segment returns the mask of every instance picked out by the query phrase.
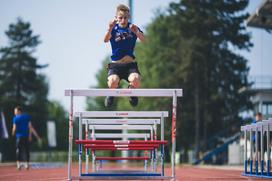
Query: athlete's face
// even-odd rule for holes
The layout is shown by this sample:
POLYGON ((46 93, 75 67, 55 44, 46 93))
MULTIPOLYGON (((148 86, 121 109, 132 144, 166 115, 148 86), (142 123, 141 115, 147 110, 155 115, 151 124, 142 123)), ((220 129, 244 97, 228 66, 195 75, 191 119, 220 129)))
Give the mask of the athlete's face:
POLYGON ((129 13, 128 13, 124 11, 119 11, 116 16, 116 18, 119 24, 119 26, 123 28, 127 26, 129 17, 129 13))
POLYGON ((14 110, 14 114, 16 115, 20 114, 20 112, 16 107, 14 110))
POLYGON ((256 121, 261 121, 262 120, 262 116, 261 116, 257 114, 255 117, 256 121))

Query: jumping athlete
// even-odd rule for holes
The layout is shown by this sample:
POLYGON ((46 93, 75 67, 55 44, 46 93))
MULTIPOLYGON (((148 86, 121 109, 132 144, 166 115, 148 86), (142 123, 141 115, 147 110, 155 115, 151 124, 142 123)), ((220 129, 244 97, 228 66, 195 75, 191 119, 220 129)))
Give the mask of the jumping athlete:
MULTIPOLYGON (((128 7, 122 4, 117 6, 116 15, 114 20, 109 23, 108 29, 104 38, 104 42, 110 41, 112 50, 111 61, 108 65, 108 81, 107 83, 109 88, 118 88, 120 80, 125 79, 129 84, 128 88, 138 88, 140 85, 140 79, 141 79, 137 64, 135 60, 134 49, 136 42, 137 38, 139 38, 141 42, 144 41, 144 37, 143 33, 137 25, 133 24, 128 21, 130 16, 128 7)), ((105 106, 110 107, 113 103, 115 97, 109 96, 105 100, 105 106)), ((130 97, 129 101, 132 106, 136 106, 138 103, 138 97, 130 97)))

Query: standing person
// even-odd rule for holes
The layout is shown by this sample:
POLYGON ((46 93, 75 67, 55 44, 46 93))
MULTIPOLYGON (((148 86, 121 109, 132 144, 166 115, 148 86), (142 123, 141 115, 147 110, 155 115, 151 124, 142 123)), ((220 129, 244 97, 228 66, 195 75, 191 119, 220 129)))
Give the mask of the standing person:
MULTIPOLYGON (((110 22, 108 29, 104 38, 104 42, 110 41, 112 50, 111 61, 108 65, 108 81, 107 83, 109 88, 118 88, 120 80, 125 79, 129 84, 128 88, 138 88, 140 85, 140 79, 141 79, 137 64, 135 60, 134 49, 136 42, 137 38, 139 38, 141 42, 144 41, 144 37, 143 33, 138 26, 129 22, 130 15, 129 11, 130 11, 128 7, 122 4, 117 6, 115 19, 110 22)), ((105 100, 105 106, 110 107, 113 103, 114 97, 108 96, 105 100)), ((136 106, 138 103, 138 97, 130 97, 129 101, 132 106, 136 106)))
MULTIPOLYGON (((255 124, 262 121, 263 117, 262 119, 262 113, 258 112, 257 112, 255 116, 255 119, 251 122, 254 124, 255 124)), ((258 142, 257 149, 258 147, 257 151, 260 152, 261 150, 261 135, 259 131, 258 134, 258 140, 257 140, 258 142)), ((254 148, 255 149, 256 136, 256 132, 253 138, 254 148)), ((262 145, 264 146, 264 151, 266 151, 266 144, 262 145)), ((264 142, 266 138, 266 133, 264 136, 264 142)), ((266 143, 265 141, 264 143, 266 143)))
POLYGON ((25 168, 28 169, 29 169, 29 160, 30 156, 29 149, 29 142, 31 142, 32 138, 32 134, 31 134, 33 127, 32 129, 32 125, 30 121, 30 116, 27 114, 23 113, 23 111, 21 107, 18 106, 14 108, 14 112, 15 116, 14 115, 13 122, 12 135, 15 136, 16 136, 16 153, 17 165, 17 169, 21 170, 22 164, 21 166, 21 162, 23 159, 23 153, 27 154, 26 155, 26 161, 25 168))
POLYGON ((257 112, 255 116, 255 118, 252 123, 256 123, 260 121, 262 121, 262 113, 258 112, 257 112))

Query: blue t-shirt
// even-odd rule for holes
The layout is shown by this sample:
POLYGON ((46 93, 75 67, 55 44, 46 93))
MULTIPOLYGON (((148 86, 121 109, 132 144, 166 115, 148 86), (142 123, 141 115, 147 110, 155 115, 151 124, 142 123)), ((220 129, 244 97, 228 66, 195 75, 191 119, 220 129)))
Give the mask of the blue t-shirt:
MULTIPOLYGON (((255 119, 253 119, 251 124, 257 124, 257 122, 261 122, 261 120, 258 120, 258 121, 255 119)), ((256 139, 256 134, 254 134, 252 139, 253 139, 254 144, 256 139)), ((260 145, 260 131, 258 135, 258 141, 260 145)))
MULTIPOLYGON (((128 23, 127 27, 123 28, 116 24, 112 30, 111 35, 110 44, 111 42, 112 54, 111 59, 114 61, 122 59, 124 56, 128 55, 134 58, 135 58, 134 52, 134 48, 136 43, 137 38, 136 34, 131 31, 129 27, 131 23, 128 23)), ((137 29, 141 32, 142 32, 139 28, 137 29)))
POLYGON ((19 137, 28 137, 29 135, 29 127, 28 127, 30 120, 30 116, 27 114, 22 114, 14 116, 13 120, 13 124, 16 124, 16 135, 17 139, 19 137))

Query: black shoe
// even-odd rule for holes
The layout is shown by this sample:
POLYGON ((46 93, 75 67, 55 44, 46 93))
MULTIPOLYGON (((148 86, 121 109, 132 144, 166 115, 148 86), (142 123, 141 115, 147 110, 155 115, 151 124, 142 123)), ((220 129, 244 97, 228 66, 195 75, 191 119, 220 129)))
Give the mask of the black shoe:
POLYGON ((138 105, 138 97, 130 97, 129 100, 130 104, 134 107, 138 105))
POLYGON ((104 103, 105 107, 111 107, 114 101, 114 97, 110 96, 107 96, 105 99, 104 103))

